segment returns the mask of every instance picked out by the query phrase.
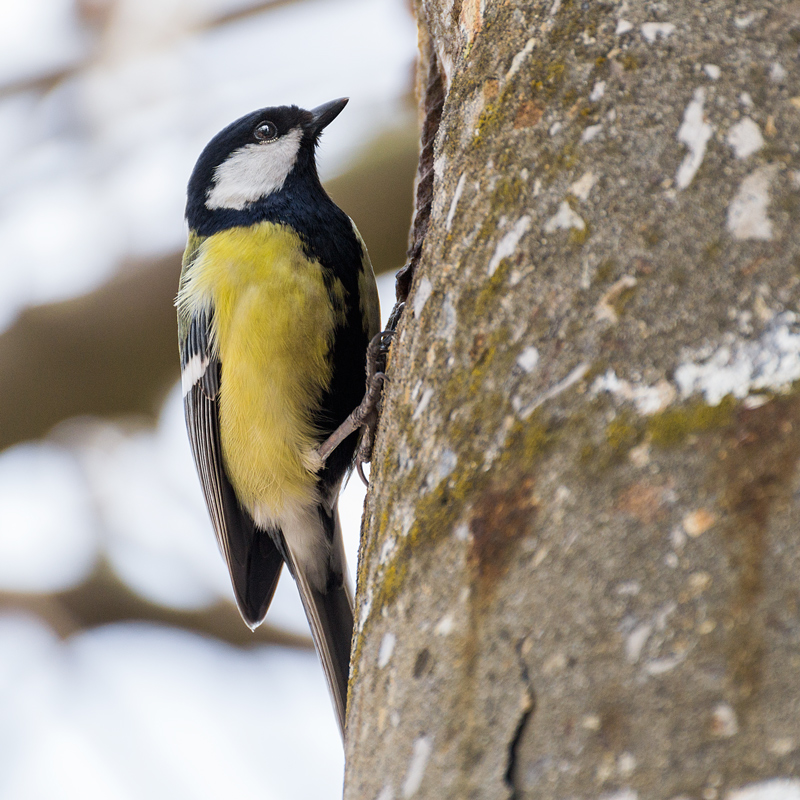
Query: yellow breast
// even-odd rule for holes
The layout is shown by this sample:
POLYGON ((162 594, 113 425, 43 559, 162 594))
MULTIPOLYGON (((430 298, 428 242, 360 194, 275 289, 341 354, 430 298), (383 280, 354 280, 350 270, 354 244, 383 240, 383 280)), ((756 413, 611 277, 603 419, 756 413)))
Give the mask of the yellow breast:
POLYGON ((333 373, 328 357, 336 325, 344 323, 344 287, 335 279, 331 290, 325 286, 321 264, 305 257, 299 237, 288 227, 265 222, 249 228, 234 228, 213 235, 202 243, 183 297, 187 307, 214 305, 213 340, 223 369, 220 390, 220 420, 223 455, 228 475, 240 501, 255 517, 278 516, 288 505, 313 493, 317 467, 315 433, 312 416, 333 373))

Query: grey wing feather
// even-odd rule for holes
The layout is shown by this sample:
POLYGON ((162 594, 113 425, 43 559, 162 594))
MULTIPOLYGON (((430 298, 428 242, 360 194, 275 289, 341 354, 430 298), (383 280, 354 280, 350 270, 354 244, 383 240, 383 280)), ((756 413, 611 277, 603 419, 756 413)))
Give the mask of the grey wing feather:
POLYGON ((246 623, 253 629, 262 622, 273 596, 284 560, 269 534, 256 528, 251 516, 241 507, 225 471, 221 444, 218 405, 221 365, 211 346, 211 328, 212 312, 201 312, 192 318, 188 335, 181 352, 181 364, 184 375, 184 410, 191 448, 218 543, 228 565, 238 606, 246 623))

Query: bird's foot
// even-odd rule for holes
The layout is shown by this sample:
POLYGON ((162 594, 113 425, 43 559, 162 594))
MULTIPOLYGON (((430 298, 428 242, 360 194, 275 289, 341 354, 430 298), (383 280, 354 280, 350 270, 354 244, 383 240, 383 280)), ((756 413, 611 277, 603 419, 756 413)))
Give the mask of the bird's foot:
POLYGON ((384 372, 389 346, 394 334, 394 330, 385 330, 373 337, 367 349, 366 366, 366 392, 361 402, 348 417, 329 437, 318 449, 319 458, 323 466, 332 452, 354 431, 361 429, 362 435, 356 455, 356 469, 363 482, 368 485, 362 466, 370 461, 379 417, 379 409, 383 384, 388 380, 384 372))

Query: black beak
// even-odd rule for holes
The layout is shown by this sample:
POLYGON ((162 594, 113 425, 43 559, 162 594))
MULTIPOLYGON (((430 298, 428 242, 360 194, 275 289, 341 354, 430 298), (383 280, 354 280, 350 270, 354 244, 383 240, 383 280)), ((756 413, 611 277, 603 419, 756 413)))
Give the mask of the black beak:
POLYGON ((314 135, 318 135, 323 129, 335 119, 344 108, 348 102, 350 98, 341 98, 321 105, 311 111, 312 120, 309 126, 314 135))

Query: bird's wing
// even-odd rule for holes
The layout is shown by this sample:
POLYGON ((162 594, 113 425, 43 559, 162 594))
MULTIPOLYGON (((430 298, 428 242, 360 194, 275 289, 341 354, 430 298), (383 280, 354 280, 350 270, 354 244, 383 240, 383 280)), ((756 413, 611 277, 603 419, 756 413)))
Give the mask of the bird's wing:
POLYGON ((269 534, 256 528, 251 517, 240 505, 225 471, 221 449, 218 401, 222 367, 211 345, 212 310, 197 312, 191 319, 187 336, 181 351, 182 384, 185 416, 191 448, 218 543, 228 565, 238 606, 246 623, 253 629, 263 621, 276 587, 284 560, 269 534))

